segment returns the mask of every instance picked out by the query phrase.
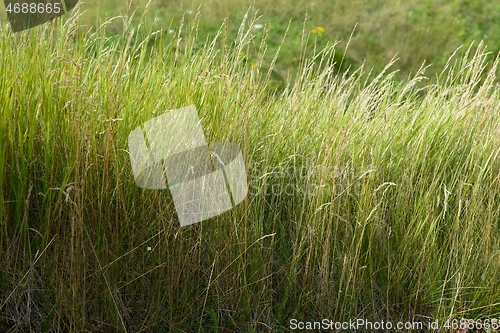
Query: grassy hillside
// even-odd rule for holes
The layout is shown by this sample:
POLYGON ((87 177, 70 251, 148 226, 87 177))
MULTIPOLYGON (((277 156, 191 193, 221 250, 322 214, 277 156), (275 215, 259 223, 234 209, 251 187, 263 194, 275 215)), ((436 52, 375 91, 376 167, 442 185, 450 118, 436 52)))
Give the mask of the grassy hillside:
MULTIPOLYGON (((82 20, 88 27, 118 15, 134 11, 142 15, 149 1, 149 10, 145 15, 145 23, 156 29, 162 29, 166 35, 170 29, 178 33, 183 16, 185 25, 191 25, 199 10, 199 44, 203 43, 207 36, 213 37, 228 15, 228 28, 231 38, 235 36, 245 13, 251 6, 260 18, 254 31, 257 36, 264 35, 266 27, 270 27, 268 45, 271 55, 277 50, 287 30, 286 39, 281 48, 282 55, 275 67, 275 73, 283 79, 295 74, 300 62, 300 51, 306 52, 309 57, 314 53, 314 43, 320 48, 339 42, 337 62, 343 61, 344 71, 350 65, 357 68, 364 62, 378 74, 393 57, 398 57, 399 78, 406 78, 409 73, 415 73, 424 61, 434 64, 426 73, 432 80, 445 64, 450 54, 463 44, 466 50, 471 43, 484 40, 494 54, 500 52, 500 2, 478 0, 406 1, 393 0, 377 1, 356 0, 352 1, 325 0, 307 1, 230 0, 190 1, 140 0, 129 2, 122 0, 88 2, 84 7, 87 11, 82 20), (307 34, 309 47, 304 47, 303 32, 307 34), (348 53, 343 53, 349 43, 348 53)), ((122 20, 117 20, 111 27, 112 32, 119 33, 122 20)), ((255 61, 255 54, 250 54, 250 61, 255 61)), ((268 67, 271 59, 266 59, 268 67)))
POLYGON ((0 272, 0 330, 75 332, 289 332, 293 318, 300 321, 328 319, 339 321, 362 318, 373 321, 439 321, 443 332, 445 320, 463 317, 479 321, 500 316, 499 157, 500 130, 499 89, 496 83, 497 60, 481 46, 453 55, 438 71, 434 83, 425 85, 426 95, 420 96, 418 86, 425 83, 423 69, 405 81, 397 78, 398 65, 388 64, 382 75, 374 77, 365 66, 340 76, 334 48, 316 48, 316 57, 301 56, 293 84, 272 91, 272 53, 264 34, 255 33, 255 18, 251 14, 233 38, 228 23, 212 33, 218 40, 200 40, 202 21, 185 20, 181 35, 158 32, 146 17, 131 19, 134 24, 83 32, 76 20, 56 23, 13 35, 4 24, 0 32, 0 272), (195 103, 209 141, 231 141, 241 146, 247 169, 250 195, 236 208, 220 216, 186 228, 179 228, 169 191, 144 190, 134 184, 126 139, 132 129, 164 111, 195 103))
MULTIPOLYGON (((450 54, 463 45, 467 49, 471 43, 484 41, 489 47, 488 51, 496 55, 500 50, 500 3, 493 1, 475 0, 407 1, 391 0, 377 1, 355 0, 346 2, 335 0, 298 1, 276 0, 205 0, 178 1, 156 0, 98 0, 81 3, 83 13, 80 22, 83 31, 97 27, 108 20, 107 31, 108 36, 121 35, 123 20, 118 16, 136 14, 131 24, 136 25, 142 16, 144 24, 153 30, 161 29, 165 38, 176 38, 178 33, 190 29, 194 22, 199 26, 197 47, 205 44, 206 38, 212 39, 226 18, 228 22, 228 33, 231 38, 235 37, 245 14, 250 9, 260 17, 253 31, 257 38, 268 34, 267 47, 272 55, 280 48, 281 56, 273 68, 274 80, 287 81, 294 78, 300 64, 301 52, 311 57, 315 49, 338 43, 336 61, 344 71, 350 66, 357 68, 366 62, 366 69, 373 69, 377 75, 393 57, 398 57, 398 78, 406 79, 410 73, 416 73, 424 61, 433 65, 426 73, 432 81, 444 65, 450 54)), ((256 53, 247 54, 249 62, 256 62, 256 53)), ((0 5, 0 18, 5 19, 4 7, 0 5)), ((268 57, 263 64, 269 68, 272 59, 268 57)))

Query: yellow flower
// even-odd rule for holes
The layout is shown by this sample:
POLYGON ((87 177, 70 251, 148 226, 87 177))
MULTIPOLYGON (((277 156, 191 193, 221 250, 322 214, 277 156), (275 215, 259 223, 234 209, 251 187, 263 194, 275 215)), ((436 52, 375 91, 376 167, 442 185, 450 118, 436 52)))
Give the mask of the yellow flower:
POLYGON ((325 30, 323 27, 319 26, 318 26, 314 28, 310 31, 314 34, 317 34, 318 36, 322 36, 322 35, 325 30))

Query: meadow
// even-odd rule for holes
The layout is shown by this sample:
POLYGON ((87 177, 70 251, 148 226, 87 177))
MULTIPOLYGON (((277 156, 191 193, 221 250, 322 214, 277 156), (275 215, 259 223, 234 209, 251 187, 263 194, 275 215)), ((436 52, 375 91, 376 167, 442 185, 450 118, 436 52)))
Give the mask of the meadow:
MULTIPOLYGON (((467 47, 472 43, 484 40, 493 54, 500 52, 500 3, 477 0, 404 1, 396 0, 373 1, 355 0, 349 2, 334 0, 299 0, 295 1, 281 0, 222 0, 192 1, 142 0, 127 2, 120 0, 98 1, 85 3, 82 22, 90 26, 104 22, 114 17, 136 11, 142 15, 147 6, 149 10, 143 22, 154 30, 162 28, 165 35, 170 31, 178 34, 182 19, 184 26, 199 25, 199 35, 195 47, 203 45, 207 37, 211 40, 227 17, 229 35, 234 39, 243 17, 249 8, 259 18, 252 32, 257 38, 266 34, 268 53, 263 64, 268 69, 273 56, 280 48, 280 56, 273 67, 274 79, 286 81, 296 76, 300 61, 305 55, 310 59, 320 49, 336 43, 337 63, 345 71, 349 66, 357 68, 363 65, 378 75, 393 58, 397 58, 398 79, 407 79, 409 74, 415 74, 424 62, 433 65, 425 72, 431 80, 439 73, 452 53, 461 46, 467 47), (308 48, 303 39, 304 34, 309 39, 308 48), (286 33, 286 42, 282 42, 286 33)), ((121 31, 122 20, 115 20, 108 26, 111 34, 121 31)), ((257 53, 252 53, 248 55, 248 62, 257 62, 257 53)))
MULTIPOLYGON (((471 45, 474 35, 442 35, 423 28, 412 28, 416 38, 428 38, 429 50, 409 41, 387 49, 377 42, 373 50, 362 49, 369 37, 361 23, 354 34, 355 19, 370 25, 369 15, 391 15, 391 5, 383 12, 381 2, 367 8, 362 1, 352 1, 352 14, 337 22, 325 14, 341 15, 341 2, 310 5, 310 21, 284 1, 273 4, 218 2, 200 7, 151 2, 146 12, 146 3, 96 3, 84 12, 82 6, 63 19, 14 35, 3 20, 0 29, 0 331, 23 332, 291 332, 292 323, 328 319, 339 322, 360 319, 376 322, 440 322, 439 332, 458 331, 444 324, 460 318, 493 323, 500 315, 500 155, 500 92, 497 82, 498 57, 481 41, 471 45), (134 181, 126 141, 131 130, 165 111, 196 104, 208 141, 234 142, 240 146, 246 163, 249 195, 241 204, 220 216, 180 229, 169 191, 140 189, 134 181), (411 60, 391 61, 395 51, 412 56, 411 60), (334 25, 339 27, 341 44, 335 44, 334 25), (301 19, 290 22, 288 9, 301 19), (114 9, 122 16, 111 21, 114 9), (435 65, 422 65, 424 58, 435 65)), ((470 16, 481 2, 442 2, 447 11, 432 14, 459 21, 458 11, 470 16)), ((385 31, 388 45, 405 31, 387 26, 385 31)), ((495 28, 494 4, 486 4, 481 12, 493 22, 488 28, 495 28)), ((461 31, 486 31, 463 19, 461 31)))

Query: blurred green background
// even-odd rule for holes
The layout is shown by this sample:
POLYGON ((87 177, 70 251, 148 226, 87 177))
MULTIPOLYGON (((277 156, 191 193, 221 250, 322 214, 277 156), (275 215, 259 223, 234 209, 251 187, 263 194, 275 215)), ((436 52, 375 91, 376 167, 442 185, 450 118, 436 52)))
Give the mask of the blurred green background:
MULTIPOLYGON (((336 59, 343 69, 357 68, 364 63, 367 70, 373 69, 374 74, 379 73, 394 56, 400 58, 394 67, 401 72, 397 75, 402 79, 417 71, 423 63, 432 64, 427 73, 431 79, 442 69, 450 55, 462 45, 464 50, 472 43, 485 42, 489 50, 495 54, 500 50, 500 2, 477 0, 404 1, 400 0, 371 1, 361 0, 346 1, 326 0, 304 1, 272 0, 211 0, 199 1, 135 0, 131 1, 117 0, 98 0, 94 2, 82 2, 81 11, 82 30, 97 26, 110 19, 114 20, 107 32, 110 36, 119 34, 123 26, 122 16, 136 12, 132 24, 137 24, 142 16, 146 25, 154 29, 161 29, 165 36, 175 38, 182 24, 183 31, 188 31, 196 16, 200 14, 198 43, 202 43, 207 37, 214 36, 227 17, 229 22, 229 36, 235 36, 247 12, 249 18, 255 15, 260 18, 256 23, 254 30, 257 39, 270 27, 267 41, 268 53, 268 65, 281 44, 280 55, 273 74, 286 81, 289 73, 294 73, 301 59, 301 50, 311 57, 315 48, 320 49, 329 44, 338 43, 336 59)), ((6 20, 5 7, 0 5, 0 18, 6 20)), ((249 54, 249 62, 254 61, 249 54)))
POLYGON ((254 29, 257 39, 269 26, 268 47, 268 64, 283 41, 275 73, 284 79, 298 67, 302 48, 311 57, 315 47, 321 49, 328 44, 338 43, 337 59, 339 64, 343 58, 342 69, 357 68, 365 62, 366 69, 372 69, 378 74, 393 57, 400 58, 395 66, 400 72, 398 77, 403 78, 418 70, 424 61, 433 64, 426 74, 431 78, 442 69, 450 55, 463 44, 465 50, 471 43, 484 41, 490 51, 496 54, 500 49, 500 2, 477 0, 441 0, 437 1, 365 0, 340 1, 334 0, 295 1, 281 0, 230 0, 180 1, 153 0, 149 2, 145 0, 130 1, 116 0, 83 2, 81 23, 87 27, 95 27, 109 19, 115 18, 108 35, 118 34, 123 26, 123 20, 115 17, 136 12, 134 25, 144 14, 145 23, 155 29, 162 29, 165 36, 177 34, 184 16, 183 28, 187 31, 198 12, 201 17, 199 25, 199 43, 217 32, 226 17, 229 21, 229 36, 235 36, 247 10, 249 19, 255 14, 260 17, 254 29), (348 52, 343 53, 348 44, 348 52))

